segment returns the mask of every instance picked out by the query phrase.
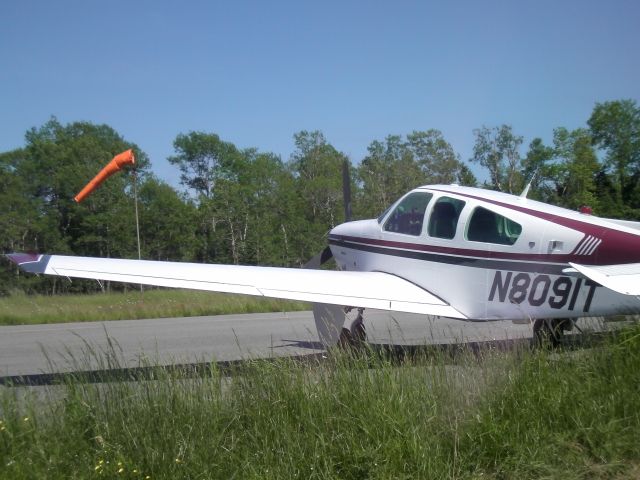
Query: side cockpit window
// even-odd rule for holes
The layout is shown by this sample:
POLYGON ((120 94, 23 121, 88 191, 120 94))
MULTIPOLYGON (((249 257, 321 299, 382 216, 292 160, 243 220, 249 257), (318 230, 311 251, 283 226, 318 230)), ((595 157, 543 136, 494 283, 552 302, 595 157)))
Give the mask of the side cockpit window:
POLYGON ((477 207, 473 212, 468 223, 467 232, 467 240, 504 245, 513 245, 521 234, 522 230, 521 225, 503 216, 482 207, 477 207))
POLYGON ((405 197, 395 208, 387 220, 384 226, 384 231, 413 235, 417 236, 421 234, 424 218, 426 208, 433 194, 422 192, 414 192, 405 197))
POLYGON ((455 237, 458 220, 461 212, 466 202, 460 200, 448 197, 440 197, 434 205, 429 221, 428 232, 431 237, 447 239, 452 239, 455 237))

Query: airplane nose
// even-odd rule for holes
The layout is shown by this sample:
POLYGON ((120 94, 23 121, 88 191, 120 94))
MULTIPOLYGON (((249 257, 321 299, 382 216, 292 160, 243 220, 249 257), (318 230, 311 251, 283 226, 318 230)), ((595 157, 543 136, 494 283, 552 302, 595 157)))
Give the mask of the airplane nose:
POLYGON ((340 270, 357 270, 362 267, 354 252, 348 245, 352 242, 366 241, 367 238, 372 239, 379 238, 380 227, 376 219, 370 219, 368 220, 359 220, 341 224, 330 230, 329 237, 329 241, 332 253, 340 270))
POLYGON ((376 220, 374 219, 370 219, 368 220, 361 220, 344 223, 336 226, 329 232, 330 236, 367 237, 375 237, 380 228, 376 220))
POLYGON ((343 224, 338 225, 331 229, 329 233, 329 235, 334 235, 332 236, 339 235, 344 235, 345 233, 348 229, 348 225, 347 223, 343 223, 343 224))
POLYGON ((330 244, 312 258, 305 264, 305 268, 314 269, 320 268, 323 264, 336 255, 336 246, 332 243, 346 236, 352 234, 350 226, 345 223, 337 226, 330 230, 328 236, 328 243, 330 244))
POLYGON ((357 235, 362 229, 361 221, 355 221, 351 222, 343 223, 337 226, 330 230, 329 234, 333 236, 350 236, 357 235))

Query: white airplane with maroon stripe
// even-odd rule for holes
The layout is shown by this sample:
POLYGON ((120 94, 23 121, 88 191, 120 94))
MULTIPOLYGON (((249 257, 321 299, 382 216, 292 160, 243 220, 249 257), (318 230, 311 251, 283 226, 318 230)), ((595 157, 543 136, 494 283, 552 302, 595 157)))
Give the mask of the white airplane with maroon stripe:
POLYGON ((518 196, 482 189, 452 185, 418 187, 402 197, 377 219, 348 222, 333 228, 328 237, 330 250, 323 253, 336 259, 338 271, 290 268, 203 264, 10 253, 9 258, 29 272, 62 276, 254 295, 312 302, 320 339, 327 347, 337 343, 345 322, 345 306, 414 313, 474 321, 508 320, 519 321, 537 320, 538 328, 551 329, 560 322, 577 317, 640 313, 640 223, 602 218, 553 206, 518 196))

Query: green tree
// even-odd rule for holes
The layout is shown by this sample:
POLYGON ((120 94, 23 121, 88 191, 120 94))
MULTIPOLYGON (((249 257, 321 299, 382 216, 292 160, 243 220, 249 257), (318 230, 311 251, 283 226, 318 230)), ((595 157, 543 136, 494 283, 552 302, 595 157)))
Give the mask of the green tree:
POLYGON ((588 121, 594 145, 604 150, 607 169, 612 173, 615 179, 617 203, 622 207, 625 205, 640 209, 640 194, 638 184, 640 177, 640 109, 635 100, 628 99, 597 103, 588 121))
POLYGON ((475 140, 472 162, 478 163, 489 171, 490 179, 489 188, 510 193, 518 193, 523 186, 521 174, 521 161, 519 149, 523 141, 523 137, 515 135, 510 125, 502 125, 498 127, 489 128, 484 126, 479 129, 474 130, 475 140))
POLYGON ((197 242, 196 236, 197 210, 192 200, 182 196, 167 184, 150 174, 140 186, 138 192, 140 211, 140 222, 142 254, 145 259, 172 261, 192 261, 196 254, 197 242))
POLYGON ((358 212, 365 217, 370 217, 378 215, 387 208, 404 193, 416 187, 427 183, 427 178, 417 161, 413 153, 399 135, 388 135, 384 142, 375 140, 368 146, 368 154, 362 161, 358 169, 358 177, 362 185, 362 193, 358 201, 358 212))
POLYGON ((571 131, 561 127, 554 130, 554 157, 559 161, 555 180, 559 203, 568 208, 575 209, 583 205, 590 205, 596 212, 599 207, 597 196, 596 176, 601 168, 592 146, 592 141, 589 131, 585 129, 578 129, 571 131))
POLYGON ((333 227, 344 220, 342 200, 342 165, 344 161, 349 159, 344 154, 338 151, 328 142, 320 131, 300 131, 294 135, 295 149, 290 160, 290 166, 298 180, 299 191, 306 204, 310 220, 325 230, 333 227))
POLYGON ((304 243, 304 238, 307 234, 307 226, 303 220, 302 200, 297 191, 294 176, 278 156, 271 153, 261 153, 252 148, 243 152, 248 160, 247 169, 241 180, 245 185, 246 194, 245 199, 249 213, 251 227, 247 234, 246 261, 252 263, 274 265, 291 265, 304 263, 305 260, 297 250, 291 248, 299 242, 304 243))
POLYGON ((596 188, 596 195, 598 200, 599 206, 598 214, 602 216, 610 218, 634 219, 640 219, 638 216, 629 215, 629 212, 625 209, 624 205, 620 205, 618 197, 618 191, 614 182, 615 179, 602 168, 595 176, 594 181, 596 188))
MULTIPOLYGON (((16 166, 22 162, 25 154, 23 148, 0 154, 0 253, 9 253, 19 251, 27 251, 32 249, 33 239, 36 234, 39 214, 33 198, 25 194, 26 186, 22 178, 16 171, 16 166)), ((15 289, 30 290, 41 283, 39 279, 31 275, 21 275, 17 268, 10 266, 7 268, 0 268, 0 295, 4 295, 15 289)))
POLYGON ((557 192, 555 180, 559 174, 557 165, 554 161, 554 147, 546 146, 540 138, 535 138, 529 145, 529 149, 521 164, 521 175, 524 182, 531 183, 530 191, 527 197, 550 203, 557 203, 557 192))
POLYGON ((320 131, 300 131, 294 135, 295 150, 291 156, 288 166, 295 179, 296 189, 300 203, 299 208, 300 216, 296 221, 305 226, 306 232, 297 238, 293 239, 294 249, 302 264, 326 246, 326 235, 330 229, 344 221, 344 213, 342 179, 342 173, 343 163, 349 159, 332 146, 320 131))
POLYGON ((368 154, 361 163, 358 169, 358 177, 362 186, 362 191, 358 201, 360 213, 368 217, 378 215, 404 193, 418 186, 428 184, 448 184, 456 182, 461 184, 474 186, 477 180, 469 168, 463 163, 439 130, 432 129, 425 131, 414 131, 407 135, 405 139, 398 135, 388 135, 384 142, 375 140, 368 146, 368 154))
MULTIPOLYGON (((7 211, 2 212, 0 221, 6 221, 15 225, 6 232, 14 246, 17 241, 21 250, 100 256, 137 257, 133 199, 131 193, 131 174, 127 170, 110 178, 82 204, 77 204, 72 197, 116 154, 131 147, 135 149, 139 175, 144 178, 148 165, 146 155, 133 144, 127 142, 108 126, 79 122, 64 125, 53 118, 39 128, 33 128, 25 134, 26 146, 17 152, 3 155, 3 170, 8 173, 2 177, 8 182, 4 194, 12 195, 7 211), (15 221, 11 220, 11 209, 22 218, 15 221), (18 199, 12 192, 20 191, 23 199, 18 199)), ((43 280, 40 284, 41 288, 83 289, 90 285, 82 282, 56 284, 56 280, 43 280)))
POLYGON ((464 186, 469 186, 473 187, 477 186, 477 179, 469 167, 465 164, 461 162, 459 170, 457 173, 457 183, 464 186))
POLYGON ((238 169, 235 165, 242 161, 242 153, 231 143, 222 141, 217 134, 200 132, 191 132, 187 134, 179 134, 174 141, 175 155, 168 158, 169 162, 179 167, 181 171, 181 184, 194 194, 198 209, 198 235, 201 241, 198 255, 198 259, 205 262, 223 262, 239 258, 233 244, 235 240, 234 225, 229 226, 228 220, 233 212, 226 213, 221 219, 219 205, 225 201, 223 194, 233 182, 238 169), (226 189, 222 188, 223 182, 227 182, 226 189), (230 243, 232 252, 228 254, 230 243))
POLYGON ((174 143, 176 154, 168 160, 181 168, 181 183, 194 195, 197 208, 197 236, 200 240, 197 258, 206 262, 233 263, 288 264, 297 256, 291 247, 295 244, 296 228, 288 226, 290 222, 301 222, 301 218, 295 214, 299 201, 292 175, 277 156, 252 149, 241 150, 231 143, 223 141, 214 133, 192 132, 186 135, 179 134, 174 143))
POLYGON ((466 185, 475 185, 476 181, 471 172, 460 160, 460 156, 456 153, 450 143, 446 141, 439 130, 432 129, 425 131, 414 131, 407 135, 406 146, 414 157, 421 169, 427 183, 432 184, 443 184, 460 183, 466 185))
POLYGON ((72 198, 115 154, 132 147, 136 150, 138 175, 144 179, 149 163, 145 154, 134 145, 125 141, 111 127, 81 122, 61 125, 56 119, 52 119, 39 129, 31 129, 26 135, 25 159, 16 169, 27 185, 28 194, 35 198, 43 220, 40 228, 38 245, 34 245, 35 249, 91 255, 105 256, 132 257, 136 251, 131 172, 127 170, 111 177, 83 203, 77 204, 72 198))
POLYGON ((3 252, 23 251, 32 248, 31 239, 34 233, 38 217, 38 212, 32 198, 24 193, 27 189, 24 180, 16 171, 18 165, 24 161, 25 151, 20 149, 0 154, 0 247, 3 252))
POLYGON ((232 143, 222 141, 217 134, 200 132, 191 132, 187 134, 179 134, 173 142, 176 155, 169 157, 168 161, 172 164, 178 166, 181 172, 181 184, 190 189, 198 196, 203 196, 209 200, 213 195, 216 181, 230 173, 230 168, 234 162, 239 161, 240 152, 232 143))

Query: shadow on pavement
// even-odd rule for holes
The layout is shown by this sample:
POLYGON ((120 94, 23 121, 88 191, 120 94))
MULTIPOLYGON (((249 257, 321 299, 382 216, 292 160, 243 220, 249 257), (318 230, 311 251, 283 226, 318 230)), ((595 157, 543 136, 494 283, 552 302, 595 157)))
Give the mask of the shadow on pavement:
MULTIPOLYGON (((68 382, 102 383, 118 381, 134 381, 153 380, 158 378, 158 369, 171 375, 179 375, 182 379, 208 375, 215 370, 225 375, 241 372, 243 367, 250 366, 252 362, 278 362, 285 358, 302 364, 315 365, 325 361, 331 357, 331 352, 325 352, 282 357, 275 357, 260 359, 244 359, 229 361, 191 363, 169 365, 155 365, 55 373, 43 373, 0 377, 0 385, 9 387, 56 385, 63 385, 68 382)), ((436 357, 454 362, 459 355, 471 353, 477 355, 491 351, 517 352, 532 349, 532 338, 521 338, 510 340, 498 340, 440 344, 406 345, 378 343, 369 343, 364 347, 355 347, 354 354, 368 351, 386 357, 395 362, 401 362, 416 358, 436 357)), ((561 349, 572 350, 592 347, 600 344, 616 332, 600 332, 566 336, 561 349)), ((323 348, 320 342, 291 340, 283 339, 287 346, 317 350, 323 348)))

